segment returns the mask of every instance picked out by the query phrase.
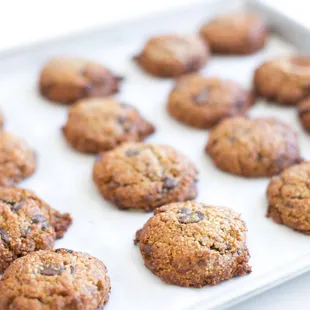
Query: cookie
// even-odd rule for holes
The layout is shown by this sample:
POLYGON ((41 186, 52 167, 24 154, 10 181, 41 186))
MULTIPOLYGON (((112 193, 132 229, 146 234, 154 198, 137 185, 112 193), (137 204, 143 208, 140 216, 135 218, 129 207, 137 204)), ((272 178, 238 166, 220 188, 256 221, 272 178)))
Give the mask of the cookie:
POLYGON ((69 214, 61 214, 36 196, 34 193, 28 190, 15 187, 0 187, 0 272, 3 272, 14 260, 31 252, 44 249, 52 249, 54 245, 55 239, 62 238, 64 234, 70 225, 72 220, 69 214))
POLYGON ((253 97, 251 93, 243 89, 235 82, 212 77, 204 77, 193 74, 178 79, 173 90, 170 94, 168 100, 168 112, 176 119, 193 127, 209 129, 225 118, 245 114, 253 102, 253 97))
POLYGON ((289 125, 272 118, 265 118, 249 119, 242 117, 235 117, 223 121, 210 132, 209 138, 206 149, 216 166, 222 170, 234 174, 249 177, 264 177, 276 175, 288 167, 296 163, 300 162, 299 148, 296 134, 289 125))
POLYGON ((55 251, 38 251, 16 260, 5 272, 0 282, 0 309, 5 310, 13 309, 18 310, 30 309, 35 310, 44 310, 51 309, 60 310, 64 309, 77 310, 88 310, 103 309, 109 298, 110 288, 110 280, 107 274, 106 266, 98 259, 87 254, 64 249, 59 249, 55 251))
POLYGON ((26 142, 10 133, 5 131, 0 131, 0 186, 11 185, 15 184, 23 180, 29 176, 33 174, 36 168, 36 157, 34 152, 26 142))
POLYGON ((197 170, 187 157, 168 146, 164 145, 160 145, 137 143, 127 143, 117 148, 100 155, 95 163, 93 171, 93 178, 99 190, 105 199, 111 201, 120 209, 137 209, 149 211, 170 202, 184 201, 194 199, 197 194, 196 184, 197 178, 197 170))
POLYGON ((133 107, 127 104, 123 104, 116 100, 111 98, 93 98, 82 100, 70 107, 67 122, 63 128, 63 133, 69 144, 76 149, 82 152, 91 153, 96 153, 113 149, 120 144, 127 141, 142 141, 155 131, 155 127, 150 123, 142 118, 138 111, 133 107))
POLYGON ((248 264, 249 254, 246 244, 246 226, 237 213, 228 208, 210 206, 196 202, 191 201, 180 203, 174 203, 163 206, 155 210, 154 214, 136 234, 135 244, 139 243, 140 251, 145 262, 145 266, 166 283, 186 287, 190 286, 199 288, 208 285, 215 285, 222 281, 238 276, 242 276, 251 272, 251 268, 248 264))
POLYGON ((146 71, 151 74, 160 77, 175 77, 186 73, 198 71, 207 63, 209 56, 209 50, 206 44, 197 36, 164 35, 151 37, 146 43, 141 53, 133 59, 146 71))
POLYGON ((307 98, 301 101, 298 105, 298 110, 299 118, 304 129, 308 132, 310 132, 310 97, 307 97, 307 98))
POLYGON ((118 91, 121 78, 115 75, 105 67, 98 63, 82 59, 68 58, 62 57, 64 58, 55 58, 49 61, 44 67, 41 72, 39 83, 39 90, 42 95, 52 101, 64 104, 70 104, 80 99, 91 97, 105 97, 115 93, 118 91))
POLYGON ((310 215, 309 211, 310 207, 310 191, 309 187, 310 181, 310 162, 306 161, 295 165, 286 169, 278 176, 272 178, 267 189, 268 207, 267 216, 273 219, 276 223, 285 225, 297 231, 299 231, 305 234, 310 234, 310 215))
POLYGON ((254 87, 257 94, 269 100, 273 100, 279 104, 288 105, 296 105, 296 104, 310 95, 310 57, 300 56, 292 56, 288 57, 283 57, 265 62, 256 69, 254 77, 254 87))
POLYGON ((204 25, 200 29, 200 35, 210 47, 210 48, 213 53, 226 54, 237 54, 235 55, 251 54, 256 52, 264 47, 268 34, 267 26, 261 18, 255 15, 247 13, 232 13, 217 17, 204 25))

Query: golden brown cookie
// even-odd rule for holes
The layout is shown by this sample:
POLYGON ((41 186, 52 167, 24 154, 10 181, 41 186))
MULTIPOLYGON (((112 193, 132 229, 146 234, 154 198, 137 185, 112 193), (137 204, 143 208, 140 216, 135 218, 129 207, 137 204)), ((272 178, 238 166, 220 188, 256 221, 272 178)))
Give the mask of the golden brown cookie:
POLYGON ((32 174, 33 174, 36 168, 36 157, 34 152, 26 142, 19 138, 5 131, 1 131, 0 134, 0 186, 16 184, 32 174))
POLYGON ((103 309, 109 298, 110 288, 110 280, 107 274, 106 266, 99 260, 87 254, 64 249, 59 249, 55 251, 38 251, 16 260, 5 272, 0 282, 0 309, 5 310, 50 310, 88 310, 103 309))
POLYGON ((290 126, 275 119, 271 118, 265 118, 249 119, 241 117, 235 117, 223 121, 210 132, 209 138, 206 150, 218 168, 233 174, 249 177, 259 177, 272 176, 278 174, 286 168, 301 161, 300 156, 298 143, 296 134, 290 126))
POLYGON ((209 57, 209 49, 198 36, 165 35, 151 37, 146 43, 142 51, 135 59, 142 68, 153 75, 161 77, 172 77, 179 76, 183 74, 200 70, 206 63, 209 57))
POLYGON ((121 78, 115 75, 105 67, 98 63, 82 59, 68 58, 64 57, 62 58, 58 57, 51 60, 45 65, 41 72, 39 84, 40 91, 43 96, 53 101, 65 104, 70 104, 80 99, 90 97, 105 97, 115 93, 118 91, 121 78))
POLYGON ((204 77, 193 74, 179 78, 176 83, 174 88, 170 94, 168 100, 168 110, 171 115, 178 120, 194 127, 201 128, 211 128, 223 119, 234 116, 245 114, 253 102, 253 97, 251 93, 243 89, 235 82, 212 77, 204 77))
POLYGON ((94 166, 93 173, 93 178, 99 190, 105 199, 112 201, 119 209, 137 209, 149 211, 170 202, 184 201, 194 199, 197 194, 196 184, 197 180, 197 170, 187 157, 168 146, 164 145, 159 145, 139 143, 127 143, 111 151, 102 154, 98 158, 94 166))
POLYGON ((264 47, 268 33, 267 26, 261 18, 255 15, 247 13, 232 13, 226 15, 220 16, 203 25, 200 29, 200 34, 202 37, 210 47, 211 51, 215 53, 226 54, 252 54, 264 47))
POLYGON ((237 213, 228 208, 210 206, 200 203, 191 201, 180 203, 174 203, 163 206, 155 210, 153 215, 146 223, 142 229, 137 232, 135 243, 139 243, 140 250, 144 260, 145 266, 166 283, 187 287, 191 286, 200 288, 206 285, 215 285, 222 281, 237 276, 242 276, 251 272, 251 268, 248 264, 249 254, 246 244, 246 226, 237 213))
POLYGON ((268 211, 267 216, 272 218, 276 223, 285 225, 305 234, 310 234, 310 161, 307 162, 303 162, 286 169, 278 176, 272 178, 267 189, 268 207, 268 211))
POLYGON ((273 100, 280 104, 287 105, 296 105, 296 104, 310 95, 310 57, 300 56, 293 56, 289 57, 283 57, 265 62, 256 69, 254 77, 254 87, 257 94, 269 100, 273 100))
POLYGON ((69 214, 61 214, 36 196, 32 191, 15 187, 0 187, 0 273, 4 271, 13 261, 19 257, 26 255, 34 251, 45 249, 52 249, 56 239, 62 238, 67 229, 71 224, 72 220, 69 214))
POLYGON ((73 105, 69 110, 68 119, 66 124, 63 128, 63 133, 69 144, 81 152, 92 153, 96 153, 113 149, 120 144, 127 141, 142 141, 155 131, 155 127, 150 123, 142 118, 138 111, 133 107, 127 104, 123 104, 116 100, 111 98, 92 98, 82 100, 73 105))
POLYGON ((307 98, 301 101, 298 105, 298 110, 299 118, 302 124, 302 125, 307 132, 310 132, 310 97, 307 97, 307 98))

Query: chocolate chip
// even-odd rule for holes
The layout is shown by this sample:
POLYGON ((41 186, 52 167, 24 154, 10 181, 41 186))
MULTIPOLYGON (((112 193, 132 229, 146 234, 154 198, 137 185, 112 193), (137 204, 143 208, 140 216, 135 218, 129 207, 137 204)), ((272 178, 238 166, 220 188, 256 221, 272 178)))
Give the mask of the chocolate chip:
POLYGON ((27 227, 24 232, 24 234, 25 236, 31 232, 32 230, 32 228, 31 227, 27 227))
POLYGON ((71 265, 70 267, 70 271, 72 275, 75 271, 75 267, 71 265))
POLYGON ((23 207, 23 201, 17 202, 9 200, 4 199, 0 199, 0 201, 5 202, 3 203, 9 204, 12 211, 17 212, 23 207))
POLYGON ((36 224, 36 223, 40 223, 45 222, 45 217, 42 215, 37 215, 32 218, 32 222, 36 224))
POLYGON ((172 179, 168 177, 165 177, 163 181, 163 189, 165 190, 169 190, 167 191, 174 189, 176 186, 177 188, 178 183, 172 179))
POLYGON ((190 214, 191 213, 191 209, 187 208, 182 208, 177 212, 179 213, 186 214, 190 214))
POLYGON ((63 252, 70 253, 70 254, 74 252, 75 251, 63 248, 60 248, 55 250, 56 253, 61 252, 63 252))
POLYGON ((147 244, 144 249, 145 254, 146 254, 148 257, 151 253, 152 246, 149 244, 147 244))
POLYGON ((0 236, 1 238, 5 244, 9 244, 10 240, 8 233, 4 230, 5 229, 0 228, 0 236))
POLYGON ((199 259, 198 262, 198 266, 200 266, 205 267, 207 264, 205 260, 203 259, 199 259))
POLYGON ((127 157, 132 157, 137 156, 140 152, 139 150, 135 149, 127 149, 125 153, 127 157))
POLYGON ((208 100, 209 94, 209 90, 210 89, 206 88, 197 95, 196 94, 193 98, 194 103, 198 105, 204 105, 209 103, 208 100))
POLYGON ((122 125, 123 124, 126 122, 127 118, 125 115, 121 115, 117 118, 117 122, 122 125))
POLYGON ((41 271, 41 275, 47 276, 51 276, 60 275, 63 271, 64 269, 62 267, 58 268, 48 267, 46 267, 41 271))
POLYGON ((200 212, 182 213, 181 212, 177 214, 178 221, 183 224, 188 224, 197 223, 204 219, 204 215, 200 212))

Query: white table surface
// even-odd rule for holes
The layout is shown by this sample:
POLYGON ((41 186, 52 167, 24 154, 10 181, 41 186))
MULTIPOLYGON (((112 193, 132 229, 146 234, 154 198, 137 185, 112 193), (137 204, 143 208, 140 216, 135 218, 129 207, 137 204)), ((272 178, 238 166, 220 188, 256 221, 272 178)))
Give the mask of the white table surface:
MULTIPOLYGON (((129 1, 123 0, 65 0, 55 0, 51 1, 31 0, 26 1, 14 0, 6 1, 0 0, 1 9, 0 12, 0 51, 7 51, 11 49, 17 49, 21 46, 31 44, 61 36, 65 36, 77 32, 81 32, 86 29, 95 28, 100 25, 115 23, 129 19, 133 19, 142 15, 160 11, 164 9, 188 5, 202 0, 155 0, 157 1, 133 0, 129 1)), ((301 310, 310 308, 310 295, 308 291, 310 280, 310 272, 260 295, 235 306, 229 310, 284 310, 288 309, 301 310)), ((297 18, 310 28, 309 10, 310 2, 303 0, 261 0, 268 1, 269 4, 277 7, 285 13, 292 17, 297 18)))

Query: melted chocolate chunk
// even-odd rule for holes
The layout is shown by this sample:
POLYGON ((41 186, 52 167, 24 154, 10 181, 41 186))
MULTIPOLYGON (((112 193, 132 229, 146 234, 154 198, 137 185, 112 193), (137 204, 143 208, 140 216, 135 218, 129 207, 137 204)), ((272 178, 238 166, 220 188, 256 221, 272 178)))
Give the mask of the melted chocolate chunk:
POLYGON ((48 276, 53 276, 60 275, 63 271, 64 269, 62 267, 58 268, 50 267, 46 267, 41 271, 41 275, 48 276))
POLYGON ((177 188, 178 183, 172 179, 168 177, 165 177, 163 181, 163 189, 168 191, 174 189, 176 186, 177 188))
POLYGON ((203 214, 200 212, 195 212, 185 213, 179 212, 177 215, 178 221, 183 224, 188 224, 197 223, 204 219, 204 214, 203 214))
POLYGON ((8 234, 4 229, 0 228, 0 236, 4 243, 8 245, 10 241, 9 235, 8 234))

